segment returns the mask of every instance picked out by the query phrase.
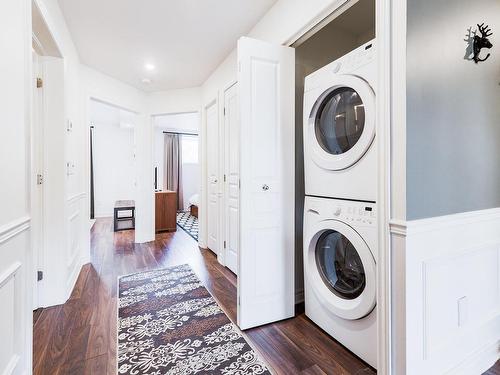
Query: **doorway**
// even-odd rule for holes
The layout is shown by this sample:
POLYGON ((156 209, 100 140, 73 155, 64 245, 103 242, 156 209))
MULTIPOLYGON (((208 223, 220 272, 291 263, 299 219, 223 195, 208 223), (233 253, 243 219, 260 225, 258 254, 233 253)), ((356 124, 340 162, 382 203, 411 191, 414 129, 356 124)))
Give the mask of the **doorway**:
MULTIPOLYGON (((135 129, 137 117, 135 113, 95 99, 91 99, 89 116, 90 124, 89 130, 91 139, 90 146, 90 193, 90 212, 95 214, 92 218, 109 218, 114 216, 114 208, 117 201, 133 201, 135 197, 135 129)), ((120 221, 117 229, 121 229, 131 227, 131 221, 120 221)))
POLYGON ((157 115, 153 116, 154 138, 154 155, 153 160, 155 193, 159 206, 161 201, 160 197, 166 195, 174 195, 175 204, 167 206, 165 213, 165 208, 155 207, 156 215, 156 231, 175 230, 175 224, 198 242, 198 214, 200 187, 199 136, 199 112, 182 113, 157 115), (160 223, 167 221, 173 216, 173 227, 163 228, 160 223))
POLYGON ((59 303, 64 292, 61 287, 60 277, 62 273, 57 271, 58 262, 67 249, 60 246, 64 241, 59 228, 65 224, 65 203, 62 198, 66 196, 64 181, 66 173, 65 165, 57 162, 65 159, 65 146, 64 129, 57 125, 64 125, 64 108, 59 104, 64 102, 64 61, 57 45, 48 31, 48 27, 37 5, 32 3, 32 66, 31 87, 32 91, 31 140, 31 162, 30 181, 31 199, 32 267, 30 274, 33 290, 32 310, 59 303))

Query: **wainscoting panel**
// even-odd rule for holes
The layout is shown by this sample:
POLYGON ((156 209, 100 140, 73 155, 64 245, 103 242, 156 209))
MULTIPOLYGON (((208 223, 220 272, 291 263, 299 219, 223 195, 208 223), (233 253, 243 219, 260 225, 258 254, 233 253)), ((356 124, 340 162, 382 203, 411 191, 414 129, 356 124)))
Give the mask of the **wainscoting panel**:
POLYGON ((5 374, 12 373, 20 356, 16 353, 15 340, 15 330, 18 324, 16 324, 16 314, 19 310, 19 302, 16 296, 16 273, 19 269, 22 263, 16 262, 9 267, 0 277, 0 301, 4 307, 0 310, 0 332, 2 332, 2 343, 0 353, 0 367, 0 373, 5 374))
POLYGON ((406 374, 454 374, 479 373, 486 370, 499 358, 500 330, 500 209, 482 211, 408 222, 406 233, 405 275, 406 301, 406 374))
POLYGON ((67 221, 68 234, 67 241, 67 259, 66 263, 67 269, 67 273, 66 298, 69 298, 79 273, 83 264, 89 256, 85 255, 89 251, 86 245, 88 243, 87 238, 89 235, 88 225, 84 225, 85 216, 86 193, 80 193, 68 199, 68 209, 69 213, 67 221))
POLYGON ((31 289, 27 287, 27 277, 28 251, 30 244, 29 235, 30 217, 23 217, 4 226, 0 227, 0 253, 2 257, 0 261, 0 308, 0 374, 6 375, 26 373, 31 366, 28 362, 31 348, 31 337, 30 333, 32 319, 31 310, 27 302, 32 300, 31 289))

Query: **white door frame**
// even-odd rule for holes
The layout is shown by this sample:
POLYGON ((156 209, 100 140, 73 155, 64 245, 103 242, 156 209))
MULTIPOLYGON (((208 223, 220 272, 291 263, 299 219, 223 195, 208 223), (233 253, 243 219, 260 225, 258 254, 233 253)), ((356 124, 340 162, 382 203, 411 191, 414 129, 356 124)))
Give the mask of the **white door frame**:
MULTIPOLYGON (((40 308, 39 293, 41 288, 40 283, 37 279, 37 272, 43 268, 42 259, 43 261, 44 243, 43 228, 44 224, 43 215, 43 203, 44 199, 43 184, 38 184, 38 175, 44 176, 44 153, 43 149, 44 143, 44 121, 43 98, 43 87, 38 88, 36 80, 39 78, 44 79, 43 66, 40 61, 41 57, 35 50, 34 52, 33 71, 31 83, 31 87, 33 96, 31 122, 31 173, 30 177, 31 191, 32 232, 31 230, 32 242, 33 269, 30 275, 33 281, 33 310, 40 308)), ((42 50, 41 46, 37 49, 42 50)))
POLYGON ((44 186, 42 179, 46 177, 47 165, 45 159, 47 138, 45 138, 47 119, 47 104, 45 96, 44 84, 51 82, 51 77, 47 75, 45 64, 48 60, 54 58, 64 60, 59 47, 52 35, 47 20, 47 16, 40 6, 37 0, 32 0, 31 9, 27 22, 31 35, 29 49, 37 56, 36 63, 31 60, 31 69, 28 73, 31 105, 30 112, 30 188, 31 234, 31 264, 29 277, 33 288, 32 308, 36 309, 47 305, 47 295, 53 292, 54 285, 45 285, 46 282, 37 280, 37 272, 42 271, 47 276, 46 270, 48 259, 52 259, 49 253, 45 253, 47 239, 45 235, 48 221, 44 207, 48 191, 44 186), (37 88, 37 78, 42 78, 42 87, 37 88), (42 178, 41 185, 38 184, 38 177, 39 173, 42 178))
MULTIPOLYGON (((226 92, 232 88, 237 84, 237 79, 225 87, 222 93, 222 100, 221 100, 223 109, 222 132, 223 137, 221 137, 223 145, 221 148, 222 152, 222 166, 224 186, 223 191, 223 196, 221 200, 223 213, 221 216, 222 222, 222 239, 224 242, 223 251, 220 252, 224 255, 218 258, 219 262, 224 266, 227 266, 227 261, 229 249, 227 245, 229 243, 228 238, 228 221, 226 217, 228 200, 228 190, 229 182, 227 178, 228 174, 228 164, 226 158, 228 151, 227 137, 226 120, 226 113, 225 102, 226 92)), ((238 122, 237 126, 239 126, 238 122)))

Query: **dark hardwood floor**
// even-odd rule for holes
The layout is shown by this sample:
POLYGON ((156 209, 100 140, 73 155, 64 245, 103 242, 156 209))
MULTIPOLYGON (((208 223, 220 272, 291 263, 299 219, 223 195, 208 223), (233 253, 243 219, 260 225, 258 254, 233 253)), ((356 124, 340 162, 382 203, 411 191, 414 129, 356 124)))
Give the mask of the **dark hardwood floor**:
MULTIPOLYGON (((176 232, 157 235, 156 241, 146 244, 134 244, 132 231, 112 233, 112 219, 101 219, 96 222, 91 233, 91 263, 83 267, 71 297, 66 304, 36 311, 34 315, 34 375, 89 374, 104 375, 111 374, 116 375, 116 339, 117 277, 138 271, 166 267, 173 265, 187 263, 192 267, 205 285, 217 299, 232 320, 236 320, 236 278, 230 271, 219 264, 214 254, 208 250, 200 250, 194 240, 180 229, 176 232)), ((274 369, 276 373, 285 375, 302 374, 314 375, 321 374, 335 375, 348 374, 375 374, 372 369, 324 333, 299 311, 295 318, 246 331, 249 340, 274 369)), ((494 375, 499 373, 490 371, 487 375, 494 375)))

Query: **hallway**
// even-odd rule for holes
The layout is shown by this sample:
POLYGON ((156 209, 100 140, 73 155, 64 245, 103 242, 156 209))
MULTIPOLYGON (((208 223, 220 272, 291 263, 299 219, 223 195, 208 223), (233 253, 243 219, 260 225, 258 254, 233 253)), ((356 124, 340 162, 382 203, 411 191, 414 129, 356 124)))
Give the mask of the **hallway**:
MULTIPOLYGON (((138 245, 133 243, 133 232, 128 231, 112 233, 112 219, 98 219, 92 230, 91 263, 84 266, 71 297, 65 305, 52 307, 35 314, 34 337, 34 375, 78 374, 115 375, 117 277, 142 270, 160 268, 178 264, 189 263, 206 287, 216 298, 232 320, 236 320, 236 277, 218 263, 213 253, 207 250, 199 250, 195 241, 181 229, 174 233, 159 234, 154 242, 138 245)), ((301 313, 295 318, 247 331, 248 338, 278 374, 374 374, 374 371, 321 331, 301 313)))

